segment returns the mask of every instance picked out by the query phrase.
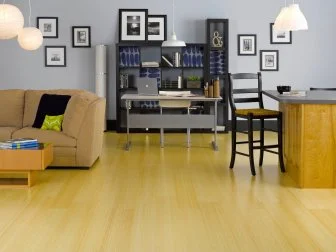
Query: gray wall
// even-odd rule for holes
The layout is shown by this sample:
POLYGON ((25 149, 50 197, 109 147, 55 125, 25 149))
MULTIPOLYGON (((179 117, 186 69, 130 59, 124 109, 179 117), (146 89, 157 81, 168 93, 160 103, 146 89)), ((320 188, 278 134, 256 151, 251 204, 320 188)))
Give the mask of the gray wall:
MULTIPOLYGON (((320 1, 312 0, 298 1, 309 23, 309 31, 293 32, 293 45, 270 45, 269 38, 269 23, 274 20, 284 2, 283 0, 209 0, 205 1, 185 0, 175 0, 175 28, 178 38, 190 42, 205 42, 205 18, 228 18, 230 22, 230 72, 255 72, 259 70, 259 56, 249 57, 237 56, 237 33, 256 33, 258 42, 257 49, 280 49, 280 72, 263 72, 264 89, 273 89, 280 84, 289 84, 295 89, 306 89, 313 86, 335 87, 336 72, 335 68, 336 60, 334 49, 336 40, 335 17, 336 5, 335 0, 326 0, 320 1)), ((35 26, 36 16, 59 16, 59 39, 44 39, 44 45, 67 45, 67 68, 44 68, 44 51, 43 47, 34 52, 28 52, 21 49, 16 40, 0 41, 0 88, 50 89, 55 88, 80 88, 94 91, 94 71, 95 57, 93 49, 80 49, 71 47, 71 26, 80 25, 91 25, 92 46, 99 44, 109 44, 108 119, 116 119, 115 102, 115 61, 114 44, 118 39, 118 8, 148 8, 150 14, 168 14, 168 34, 172 27, 172 1, 145 0, 141 1, 135 1, 125 0, 121 1, 101 0, 92 1, 84 0, 32 0, 33 9, 32 22, 35 26)), ((14 0, 9 2, 17 5, 23 13, 27 22, 28 12, 28 1, 14 0)), ((277 104, 273 101, 266 98, 265 107, 276 108, 277 104)))

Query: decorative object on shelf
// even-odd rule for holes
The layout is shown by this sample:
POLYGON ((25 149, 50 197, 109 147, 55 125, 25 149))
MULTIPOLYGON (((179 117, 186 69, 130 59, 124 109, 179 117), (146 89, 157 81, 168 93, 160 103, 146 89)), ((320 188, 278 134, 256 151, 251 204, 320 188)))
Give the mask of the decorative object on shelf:
POLYGON ((271 23, 270 26, 270 43, 273 44, 292 44, 292 31, 278 31, 274 29, 274 23, 271 23))
POLYGON ((2 5, 1 3, 0 6, 0 39, 11 39, 16 37, 21 29, 23 28, 24 24, 24 19, 23 15, 19 9, 16 6, 8 4, 5 4, 5 0, 2 5))
POLYGON ((123 47, 120 47, 119 52, 119 59, 120 57, 119 66, 122 67, 139 67, 140 65, 140 51, 139 47, 131 46, 127 46, 123 47))
POLYGON ((43 37, 42 32, 38 29, 34 27, 31 27, 31 1, 29 0, 29 17, 28 19, 29 23, 28 27, 23 28, 18 34, 18 42, 21 47, 22 48, 26 50, 32 51, 37 49, 42 45, 43 41, 43 37))
POLYGON ((215 31, 213 35, 212 41, 212 45, 213 47, 217 47, 219 48, 223 47, 223 38, 224 37, 220 36, 219 31, 215 31))
POLYGON ((222 51, 210 51, 210 75, 222 75, 225 73, 224 68, 225 70, 224 57, 224 52, 222 51))
POLYGON ((58 38, 58 17, 37 17, 37 28, 42 32, 43 36, 43 38, 58 38))
POLYGON ((173 56, 175 57, 173 57, 174 67, 180 67, 181 63, 180 65, 181 58, 180 57, 180 53, 179 52, 175 52, 173 56))
POLYGON ((161 87, 163 89, 178 89, 179 87, 178 79, 177 81, 175 80, 171 80, 167 78, 166 80, 162 80, 161 87))
POLYGON ((120 88, 128 88, 128 74, 124 73, 120 73, 120 88))
POLYGON ((238 37, 238 55, 241 56, 256 56, 257 52, 257 39, 256 34, 239 34, 238 37))
MULTIPOLYGON (((143 77, 152 78, 156 78, 157 80, 157 85, 159 89, 161 86, 161 70, 158 68, 141 68, 140 71, 139 75, 142 79, 143 77)), ((140 101, 140 107, 143 108, 159 108, 159 102, 157 101, 140 101)))
POLYGON ((189 46, 188 44, 188 46, 182 49, 183 61, 183 67, 203 67, 203 63, 204 51, 203 47, 200 47, 196 45, 194 46, 189 46))
POLYGON ((213 97, 215 98, 219 98, 220 96, 220 81, 218 76, 214 81, 213 79, 213 97))
POLYGON ((274 28, 275 30, 280 31, 293 31, 304 30, 308 30, 308 24, 306 19, 304 15, 301 11, 298 4, 295 4, 293 0, 293 4, 288 7, 287 6, 287 1, 285 0, 285 7, 282 8, 280 12, 275 21, 274 28))
POLYGON ((165 15, 148 15, 148 31, 147 40, 150 41, 161 41, 161 42, 167 39, 167 16, 165 15))
POLYGON ((187 79, 187 88, 201 88, 201 77, 197 76, 188 76, 187 79))
POLYGON ((279 51, 277 50, 260 50, 260 71, 279 71, 279 51))
POLYGON ((148 9, 119 9, 119 42, 142 41, 147 41, 148 27, 148 9))
POLYGON ((76 47, 89 48, 91 47, 91 31, 90 26, 73 26, 72 29, 72 47, 76 47))
POLYGON ((184 41, 178 40, 177 39, 176 32, 175 34, 174 18, 175 12, 174 14, 175 5, 174 0, 172 0, 173 8, 173 28, 171 37, 167 40, 166 40, 162 43, 162 47, 185 47, 186 45, 184 41))
POLYGON ((161 64, 164 66, 168 66, 171 67, 175 66, 173 64, 173 59, 172 61, 168 55, 162 55, 161 57, 163 60, 161 64))
POLYGON ((45 66, 48 67, 66 67, 66 46, 45 46, 45 66))

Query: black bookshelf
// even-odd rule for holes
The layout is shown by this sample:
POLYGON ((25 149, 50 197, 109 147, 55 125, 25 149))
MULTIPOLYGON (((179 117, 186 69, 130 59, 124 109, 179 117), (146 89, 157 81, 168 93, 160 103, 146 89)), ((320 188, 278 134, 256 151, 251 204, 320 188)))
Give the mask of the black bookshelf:
MULTIPOLYGON (((125 104, 122 103, 121 96, 126 93, 137 93, 136 81, 136 77, 144 77, 157 78, 159 90, 170 91, 191 91, 196 93, 203 94, 203 91, 206 75, 207 44, 201 43, 187 43, 186 48, 162 48, 160 43, 142 42, 128 43, 120 43, 116 44, 116 107, 117 113, 116 128, 117 132, 125 132, 126 116, 125 104), (181 59, 180 61, 181 65, 177 67, 173 67, 166 65, 161 57, 163 55, 169 55, 171 60, 174 52, 179 52, 181 59), (187 76, 197 76, 201 78, 201 84, 200 88, 187 88, 187 76), (168 85, 163 85, 169 81, 174 81, 173 86, 177 80, 177 76, 181 76, 182 80, 182 88, 167 88, 168 85), (141 61, 154 61, 159 62, 159 67, 147 67, 141 66, 141 61), (128 87, 121 87, 121 74, 128 75, 128 87)), ((145 113, 158 111, 158 102, 149 101, 145 102, 132 103, 132 107, 134 111, 145 113)), ((145 130, 135 130, 138 132, 157 132, 156 128, 150 131, 145 130)))
POLYGON ((211 80, 215 79, 218 77, 220 81, 220 93, 223 98, 222 102, 218 104, 218 121, 217 125, 226 127, 224 133, 228 132, 228 80, 227 76, 229 67, 229 19, 206 19, 206 33, 207 53, 204 55, 207 55, 205 62, 206 67, 205 72, 205 82, 211 83, 211 80))

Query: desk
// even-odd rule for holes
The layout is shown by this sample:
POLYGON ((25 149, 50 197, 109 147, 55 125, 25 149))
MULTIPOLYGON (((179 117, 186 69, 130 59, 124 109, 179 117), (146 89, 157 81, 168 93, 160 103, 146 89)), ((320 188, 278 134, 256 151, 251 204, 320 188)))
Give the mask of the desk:
POLYGON ((129 150, 131 143, 129 136, 129 129, 132 128, 214 128, 214 139, 212 142, 212 146, 214 150, 218 151, 217 140, 217 102, 223 99, 221 97, 217 98, 207 98, 203 96, 182 97, 168 96, 147 96, 135 94, 125 94, 120 98, 126 102, 127 116, 127 142, 125 146, 125 150, 129 150), (208 115, 200 114, 181 115, 171 114, 131 114, 130 111, 132 101, 193 101, 214 102, 214 114, 206 114, 208 115))
POLYGON ((300 97, 279 95, 277 91, 263 91, 264 94, 276 100, 280 103, 279 107, 283 114, 284 150, 284 158, 286 170, 289 175, 297 184, 300 188, 336 188, 336 95, 336 91, 306 91, 306 96, 300 97))

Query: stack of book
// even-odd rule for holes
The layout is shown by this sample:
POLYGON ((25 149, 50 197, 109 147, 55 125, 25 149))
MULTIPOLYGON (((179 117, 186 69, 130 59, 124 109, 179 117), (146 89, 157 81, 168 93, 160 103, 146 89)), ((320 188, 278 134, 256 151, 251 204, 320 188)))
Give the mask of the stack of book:
POLYGON ((38 147, 38 143, 37 139, 27 138, 19 138, 17 139, 13 139, 5 141, 1 141, 0 144, 0 149, 37 149, 38 147))
POLYGON ((147 68, 154 67, 159 67, 159 62, 152 61, 150 62, 143 62, 141 63, 142 67, 149 67, 147 68))

